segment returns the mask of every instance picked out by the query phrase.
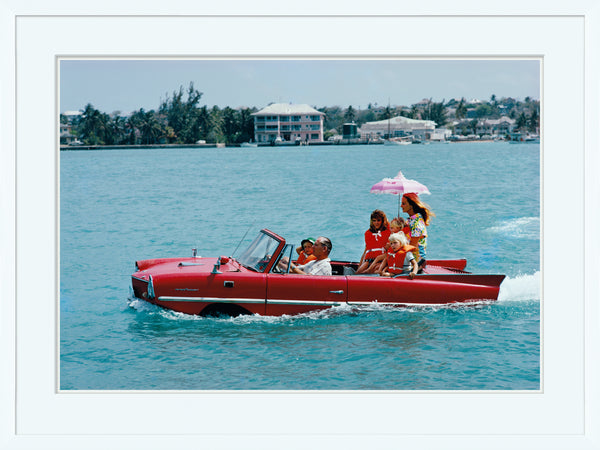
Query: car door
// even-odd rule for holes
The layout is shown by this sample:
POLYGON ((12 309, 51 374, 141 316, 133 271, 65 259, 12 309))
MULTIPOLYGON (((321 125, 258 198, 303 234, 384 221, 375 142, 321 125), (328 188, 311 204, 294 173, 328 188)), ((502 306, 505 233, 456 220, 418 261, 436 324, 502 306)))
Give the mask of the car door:
POLYGON ((289 273, 282 274, 270 273, 267 277, 267 296, 266 315, 296 314, 328 308, 346 303, 347 297, 347 278, 342 275, 325 276, 321 275, 305 275, 289 273))

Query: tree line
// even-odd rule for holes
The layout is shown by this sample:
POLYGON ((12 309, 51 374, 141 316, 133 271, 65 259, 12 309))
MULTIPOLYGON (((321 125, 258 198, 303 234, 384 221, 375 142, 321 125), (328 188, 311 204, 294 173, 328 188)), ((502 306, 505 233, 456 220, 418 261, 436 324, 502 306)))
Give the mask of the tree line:
POLYGON ((540 120, 539 110, 540 102, 527 97, 524 102, 511 98, 498 99, 493 94, 488 102, 470 103, 463 98, 459 100, 453 99, 449 101, 434 102, 430 99, 410 106, 389 106, 382 107, 370 104, 364 110, 357 110, 351 106, 345 109, 339 107, 323 108, 318 110, 325 113, 326 117, 324 126, 326 135, 333 134, 330 129, 340 133, 343 123, 355 122, 359 127, 367 122, 386 120, 393 117, 401 116, 413 119, 435 121, 437 128, 446 127, 451 128, 454 134, 476 134, 477 122, 483 119, 497 119, 504 115, 515 120, 516 130, 523 132, 539 132, 540 120), (455 120, 460 123, 454 125, 455 120))
MULTIPOLYGON (((146 111, 142 108, 125 117, 118 113, 108 114, 95 109, 92 104, 87 104, 80 115, 71 120, 72 133, 85 145, 142 145, 165 144, 192 144, 203 140, 207 142, 233 144, 254 140, 254 120, 252 114, 259 110, 255 107, 238 109, 200 106, 202 94, 190 83, 186 91, 182 86, 162 100, 158 109, 146 111)), ((346 108, 337 106, 315 108, 324 114, 324 139, 342 132, 343 123, 355 122, 359 127, 365 123, 400 116, 415 119, 434 121, 438 127, 443 127, 450 121, 456 119, 461 121, 461 128, 452 131, 456 133, 473 134, 478 120, 486 118, 498 118, 503 114, 515 119, 517 128, 521 131, 535 131, 539 129, 539 102, 528 98, 523 102, 508 98, 497 99, 493 94, 488 102, 473 104, 467 103, 464 99, 438 102, 426 101, 410 106, 389 106, 381 107, 376 104, 369 104, 366 109, 356 109, 351 105, 346 108)), ((61 114, 61 123, 67 123, 69 119, 61 114)))
MULTIPOLYGON (((161 102, 158 110, 145 110, 141 108, 126 117, 118 113, 110 115, 94 108, 92 104, 87 104, 80 115, 75 117, 72 122, 72 133, 85 145, 132 145, 173 144, 191 144, 203 140, 220 143, 238 143, 250 141, 254 136, 254 121, 251 115, 257 108, 235 110, 229 107, 221 109, 216 106, 210 108, 198 105, 203 94, 190 83, 186 93, 182 86, 161 102)), ((61 114, 61 123, 68 123, 67 117, 61 114)))

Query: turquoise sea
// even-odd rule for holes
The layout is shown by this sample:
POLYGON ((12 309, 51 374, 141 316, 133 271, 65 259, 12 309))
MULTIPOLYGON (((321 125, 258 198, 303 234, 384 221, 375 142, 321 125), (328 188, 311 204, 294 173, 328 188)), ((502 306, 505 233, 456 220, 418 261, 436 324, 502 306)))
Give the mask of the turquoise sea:
POLYGON ((60 388, 66 390, 536 390, 540 388, 540 144, 454 143, 404 146, 325 146, 205 149, 196 148, 60 152, 60 388), (332 259, 358 261, 364 247, 363 237, 372 209, 383 209, 390 218, 398 214, 398 196, 369 194, 370 187, 385 177, 393 177, 399 172, 428 186, 431 195, 422 197, 437 214, 429 228, 429 258, 468 258, 467 271, 506 274, 498 302, 473 306, 389 308, 379 306, 334 308, 324 312, 285 317, 202 318, 170 312, 130 297, 130 278, 136 260, 158 257, 190 256, 194 246, 201 256, 231 255, 242 240, 237 253, 263 228, 268 228, 296 244, 306 236, 327 236, 333 241, 332 259))

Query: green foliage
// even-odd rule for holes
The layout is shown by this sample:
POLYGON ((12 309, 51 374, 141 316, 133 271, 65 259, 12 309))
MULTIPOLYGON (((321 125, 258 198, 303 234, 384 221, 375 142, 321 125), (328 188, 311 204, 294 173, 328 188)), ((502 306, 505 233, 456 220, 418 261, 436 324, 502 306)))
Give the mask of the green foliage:
POLYGON ((530 131, 534 132, 538 132, 539 130, 540 124, 540 120, 539 113, 537 109, 533 109, 530 116, 528 120, 528 126, 530 131))
POLYGON ((516 124, 517 129, 524 130, 527 128, 527 118, 524 112, 521 112, 517 119, 516 124))
POLYGON ((344 115, 344 119, 345 123, 350 123, 354 122, 356 117, 356 113, 353 107, 350 105, 347 109, 344 115))
POLYGON ((110 131, 110 118, 108 115, 97 110, 91 104, 87 104, 84 109, 83 114, 79 117, 76 130, 78 135, 84 144, 97 145, 104 145, 106 142, 111 140, 110 131))
POLYGON ((220 110, 217 106, 214 106, 210 112, 209 117, 209 123, 210 131, 208 135, 208 141, 213 142, 221 143, 225 142, 225 137, 223 129, 224 127, 224 123, 223 116, 220 110))
POLYGON ((478 105, 475 109, 475 113, 476 117, 481 118, 489 117, 493 115, 494 109, 491 105, 485 103, 478 105))
POLYGON ((324 129, 327 130, 335 129, 338 133, 342 133, 342 126, 344 122, 344 112, 338 105, 333 107, 325 107, 317 109, 325 114, 324 123, 324 129))
POLYGON ((194 88, 193 82, 190 82, 187 92, 187 97, 184 101, 184 95, 183 86, 180 86, 179 91, 174 91, 171 98, 168 98, 162 102, 159 108, 159 114, 167 119, 165 125, 171 127, 175 136, 175 143, 195 143, 200 137, 200 130, 206 125, 201 122, 205 119, 200 113, 199 115, 197 106, 203 94, 194 88))
POLYGON ((435 122, 437 127, 441 127, 445 125, 447 120, 446 115, 446 109, 444 105, 444 101, 437 103, 430 101, 427 107, 424 108, 421 114, 421 120, 430 120, 435 122))
POLYGON ((455 114, 456 114, 456 118, 459 119, 465 118, 467 113, 467 109, 465 104, 465 100, 466 99, 462 98, 457 106, 455 114))

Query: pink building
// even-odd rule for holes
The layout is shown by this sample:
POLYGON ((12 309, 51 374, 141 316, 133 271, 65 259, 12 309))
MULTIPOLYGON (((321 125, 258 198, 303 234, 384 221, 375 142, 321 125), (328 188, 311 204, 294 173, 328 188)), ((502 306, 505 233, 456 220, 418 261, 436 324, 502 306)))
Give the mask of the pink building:
POLYGON ((294 104, 277 103, 272 104, 253 114, 254 118, 254 125, 255 141, 258 143, 280 141, 323 142, 323 121, 325 114, 305 104, 294 105, 294 104))

